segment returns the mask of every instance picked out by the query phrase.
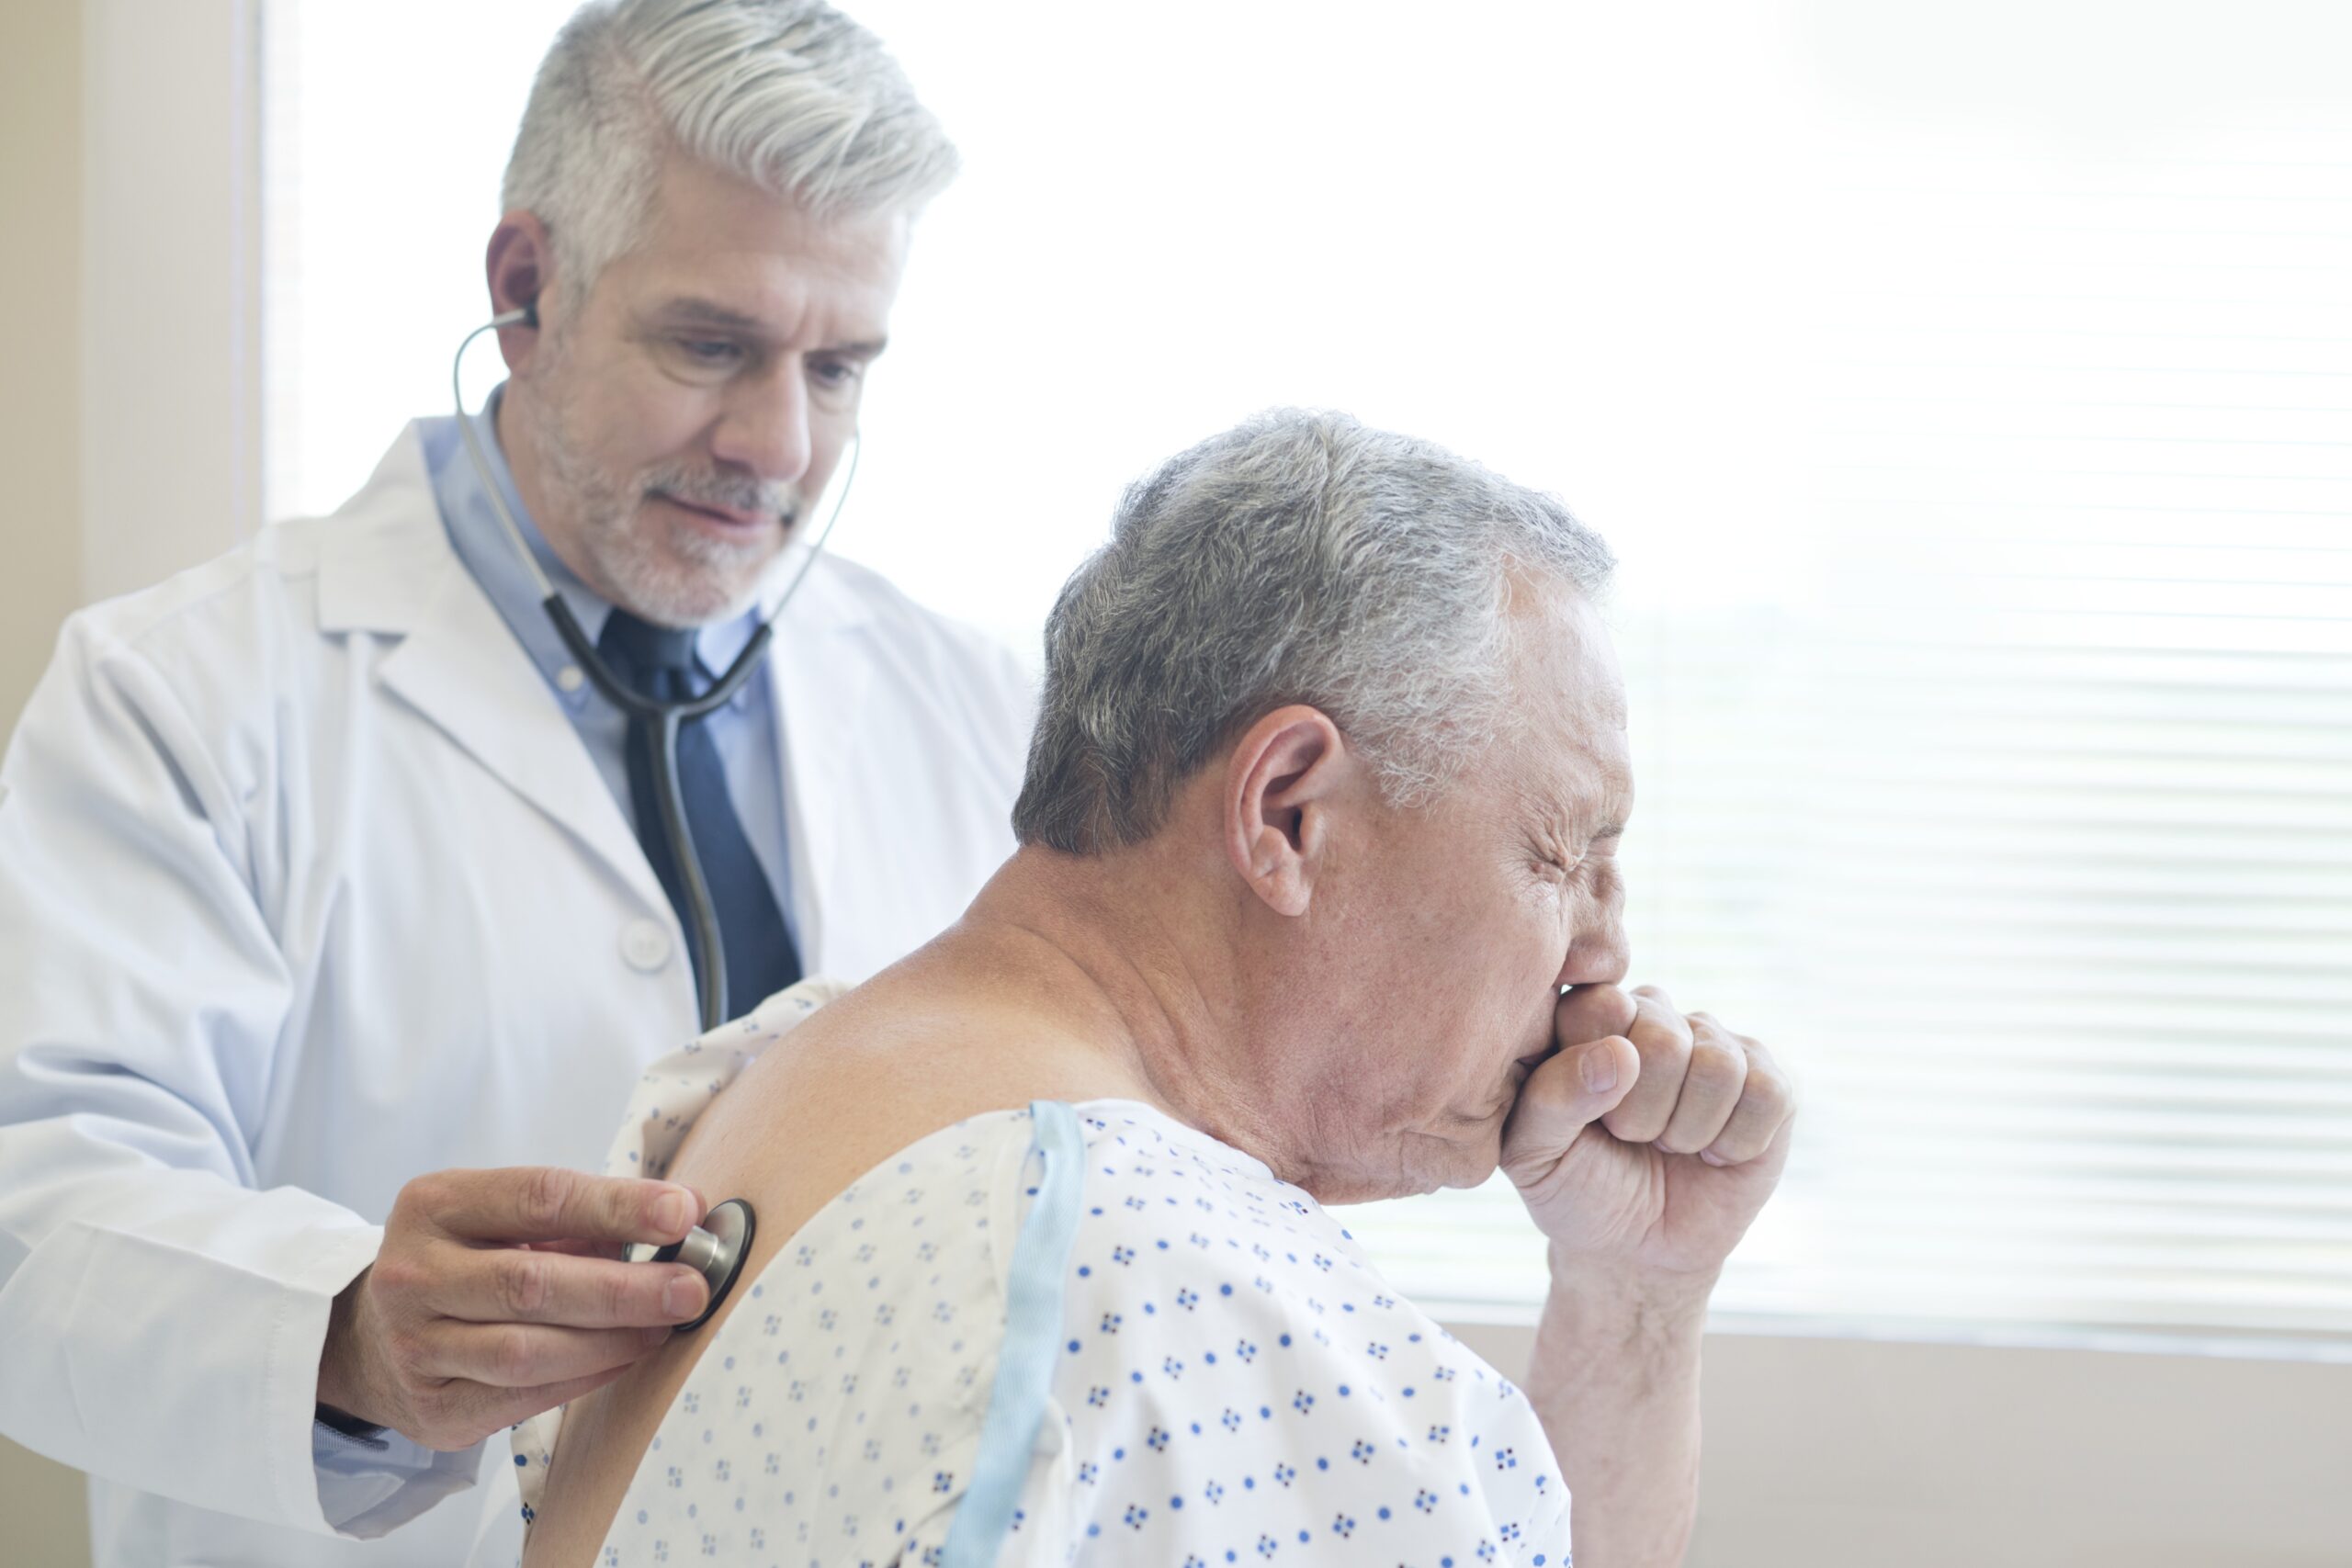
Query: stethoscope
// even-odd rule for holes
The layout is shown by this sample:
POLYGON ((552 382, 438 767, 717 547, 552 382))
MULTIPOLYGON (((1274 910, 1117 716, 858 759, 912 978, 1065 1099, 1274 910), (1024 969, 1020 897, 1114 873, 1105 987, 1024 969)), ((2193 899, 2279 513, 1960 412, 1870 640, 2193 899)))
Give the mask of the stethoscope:
POLYGON ((753 675, 771 643, 775 624, 819 558, 837 521, 856 471, 858 445, 854 440, 828 518, 779 601, 710 691, 689 700, 664 702, 644 696, 621 682, 609 670, 531 551, 502 492, 466 407, 459 375, 466 349, 482 333, 514 325, 539 326, 535 303, 495 316, 462 338, 452 365, 452 391, 461 438, 495 513, 541 596, 541 606, 573 660, 601 694, 632 719, 649 725, 653 741, 655 803, 662 831, 685 891, 698 976, 700 1021, 706 1031, 724 1021, 727 992, 725 961, 717 912, 699 863, 682 803, 677 756, 679 728, 727 705, 753 675))
MULTIPOLYGON (((461 438, 498 519, 541 595, 541 605, 560 638, 596 690, 629 717, 651 727, 656 806, 664 836, 686 893, 696 954, 702 1028, 709 1030, 724 1021, 727 990, 724 955, 716 908, 699 864, 684 809, 678 773, 677 740, 681 728, 727 705, 754 674, 772 641, 774 626, 826 547, 855 474, 859 445, 854 440, 830 514, 781 598, 712 689, 695 699, 657 702, 626 686, 612 673, 537 561, 507 505, 466 407, 459 376, 466 349, 483 333, 516 324, 538 328, 535 303, 495 316, 463 337, 452 363, 452 393, 461 438)), ((717 1312, 744 1265, 755 1233, 755 1213, 747 1200, 730 1199, 715 1205, 684 1239, 651 1253, 648 1262, 681 1262, 704 1275, 708 1292, 704 1312, 673 1332, 692 1332, 717 1312)))

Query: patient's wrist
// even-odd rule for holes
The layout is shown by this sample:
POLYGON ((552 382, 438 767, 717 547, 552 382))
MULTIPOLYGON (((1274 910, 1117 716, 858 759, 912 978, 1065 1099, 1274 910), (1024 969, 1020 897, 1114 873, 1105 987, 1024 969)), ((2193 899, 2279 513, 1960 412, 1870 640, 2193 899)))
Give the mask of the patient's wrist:
POLYGON ((1662 1338, 1695 1337, 1702 1331, 1709 1302, 1720 1271, 1688 1272, 1635 1269, 1566 1254, 1555 1243, 1547 1249, 1551 1287, 1546 1314, 1566 1313, 1584 1323, 1621 1322, 1629 1332, 1662 1338))

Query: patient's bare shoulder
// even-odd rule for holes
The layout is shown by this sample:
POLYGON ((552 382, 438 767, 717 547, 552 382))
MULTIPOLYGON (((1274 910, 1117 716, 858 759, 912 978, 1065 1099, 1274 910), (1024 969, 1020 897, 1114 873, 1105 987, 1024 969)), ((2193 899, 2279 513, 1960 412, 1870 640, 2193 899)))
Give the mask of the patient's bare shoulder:
POLYGON ((963 1099, 953 1083, 922 1071, 924 1058, 946 1062, 957 1054, 951 1020, 869 987, 828 1006, 749 1065, 729 1090, 716 1099, 689 1134, 671 1169, 674 1179, 695 1184, 708 1199, 766 1192, 780 1204, 776 1216, 796 1226, 867 1167, 945 1122, 931 1119, 954 1111, 963 1099), (705 1183, 729 1188, 725 1195, 705 1183))
MULTIPOLYGON (((926 1132, 927 1097, 876 1032, 896 1034, 900 1023, 854 992, 823 1009, 753 1060, 700 1115, 668 1168, 669 1178, 692 1185, 707 1201, 744 1199, 757 1214, 754 1241, 740 1278, 755 1279, 789 1238, 860 1173, 926 1132)), ((677 1335, 607 1386, 569 1405, 525 1554, 525 1568, 587 1562, 603 1539, 648 1447, 707 1346, 745 1295, 738 1291, 695 1333, 677 1335)))
MULTIPOLYGON (((893 971, 822 1009, 755 1059, 699 1117, 667 1171, 710 1201, 746 1199, 757 1215, 755 1240, 741 1278, 753 1280, 810 1219, 868 1169, 939 1129, 984 1111, 1016 1108, 1040 1098, 1081 1099, 1105 1093, 1097 1060, 1043 1033, 1017 1010, 971 1002, 949 987, 927 984, 920 970, 910 976, 893 971)), ((696 1333, 677 1336, 608 1385, 570 1405, 525 1557, 526 1568, 590 1562, 661 1423, 718 1327, 747 1295, 739 1290, 696 1333)))

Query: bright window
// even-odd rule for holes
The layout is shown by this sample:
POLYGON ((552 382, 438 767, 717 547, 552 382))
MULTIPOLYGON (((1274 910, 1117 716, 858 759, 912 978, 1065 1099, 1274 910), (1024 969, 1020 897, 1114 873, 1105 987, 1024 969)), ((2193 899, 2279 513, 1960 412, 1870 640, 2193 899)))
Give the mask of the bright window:
MULTIPOLYGON (((2148 1328, 2352 1343, 2352 73, 2336 8, 1712 3, 1696 6, 1266 5, 981 6, 877 0, 855 10, 888 39, 967 152, 967 175, 924 219, 839 547, 1023 649, 1128 478, 1259 405, 1322 402, 1442 441, 1566 497, 1624 558, 1614 616, 1632 683, 1642 804, 1627 845, 1638 974, 1774 1043, 1806 1092, 1798 1160, 1717 1296, 1721 1309, 1891 1332, 2148 1328)), ((412 0, 399 17, 325 0, 266 4, 268 499, 273 513, 324 510, 357 483, 404 418, 443 410, 448 351, 487 311, 480 265, 502 164, 536 62, 568 3, 412 0)), ((1541 1254, 1507 1192, 1490 1190, 1361 1211, 1358 1223, 1408 1292, 1456 1311, 1521 1311, 1541 1290, 1541 1254)))

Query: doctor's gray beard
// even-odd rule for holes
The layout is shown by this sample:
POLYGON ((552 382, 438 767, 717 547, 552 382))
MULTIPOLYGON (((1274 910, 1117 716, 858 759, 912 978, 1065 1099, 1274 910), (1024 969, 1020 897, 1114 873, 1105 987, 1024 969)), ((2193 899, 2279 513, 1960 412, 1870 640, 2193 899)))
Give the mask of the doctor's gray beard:
POLYGON ((797 484, 770 484, 681 461, 661 464, 621 480, 608 476, 571 436, 567 407, 560 397, 542 397, 536 433, 545 468, 576 517, 578 544, 614 602, 650 623, 687 627, 732 619, 751 606, 790 532, 800 501, 797 484), (780 518, 783 531, 774 538, 739 543, 718 538, 641 509, 656 492, 687 502, 766 512, 780 518))

